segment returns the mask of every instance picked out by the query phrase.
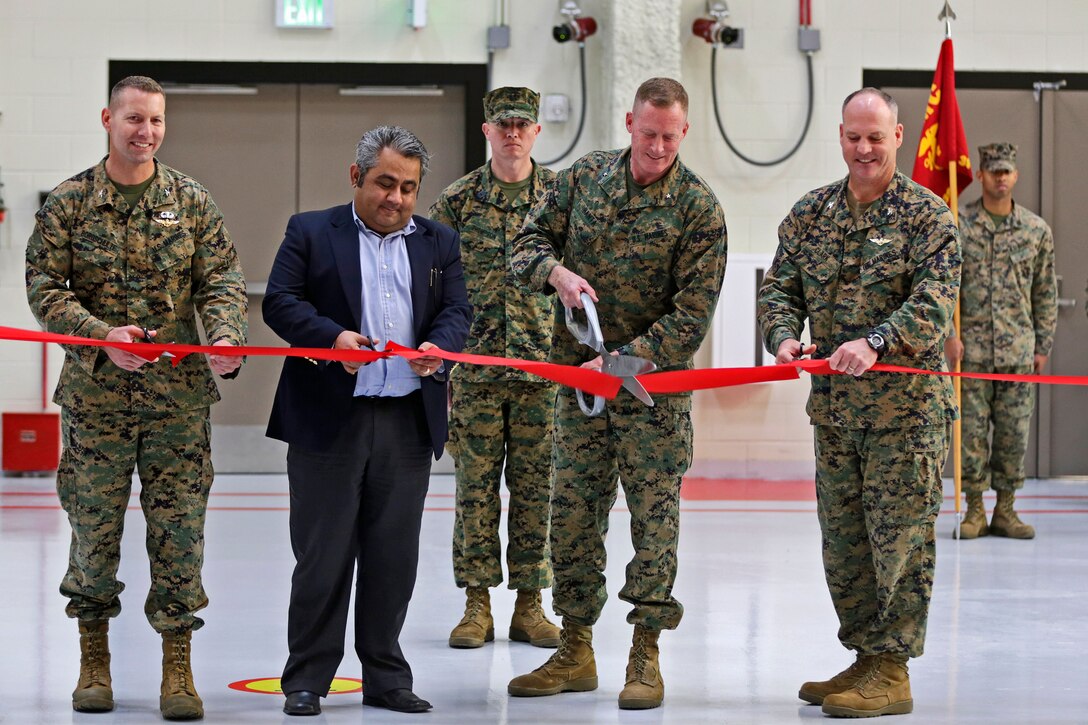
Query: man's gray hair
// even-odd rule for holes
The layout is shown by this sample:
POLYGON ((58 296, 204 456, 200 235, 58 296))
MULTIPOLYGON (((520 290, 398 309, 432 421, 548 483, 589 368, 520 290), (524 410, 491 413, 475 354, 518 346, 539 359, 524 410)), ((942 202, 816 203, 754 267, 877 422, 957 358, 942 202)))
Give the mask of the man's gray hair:
POLYGON ((423 143, 411 132, 399 126, 379 126, 363 134, 356 147, 356 164, 359 169, 359 182, 360 186, 366 173, 377 165, 382 149, 389 148, 406 157, 420 159, 420 182, 429 170, 430 155, 423 143))
POLYGON ((894 120, 898 121, 898 105, 892 96, 880 89, 873 87, 864 87, 849 94, 845 99, 842 105, 842 111, 845 111, 846 106, 856 97, 863 95, 871 95, 880 99, 884 102, 891 112, 894 120))

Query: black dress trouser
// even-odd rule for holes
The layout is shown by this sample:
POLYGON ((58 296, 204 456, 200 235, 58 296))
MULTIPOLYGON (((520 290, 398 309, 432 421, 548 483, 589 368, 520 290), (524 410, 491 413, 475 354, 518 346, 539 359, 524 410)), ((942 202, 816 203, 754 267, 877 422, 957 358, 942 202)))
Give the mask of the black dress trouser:
POLYGON ((353 573, 356 569, 355 648, 362 665, 364 690, 375 696, 397 688, 413 688, 412 671, 400 648, 399 638, 415 582, 422 515, 433 456, 420 392, 398 398, 355 398, 348 418, 340 423, 340 434, 325 451, 315 451, 289 445, 287 463, 290 492, 290 536, 296 562, 292 580, 288 622, 289 656, 280 682, 285 693, 307 689, 325 697, 342 659, 353 573))

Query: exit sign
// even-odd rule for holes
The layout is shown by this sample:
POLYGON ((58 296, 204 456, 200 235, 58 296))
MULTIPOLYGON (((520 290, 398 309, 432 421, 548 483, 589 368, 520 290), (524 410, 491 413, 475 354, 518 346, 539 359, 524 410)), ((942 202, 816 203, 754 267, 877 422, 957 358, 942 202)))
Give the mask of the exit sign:
POLYGON ((334 0, 276 0, 276 26, 283 28, 332 28, 334 17, 334 0))

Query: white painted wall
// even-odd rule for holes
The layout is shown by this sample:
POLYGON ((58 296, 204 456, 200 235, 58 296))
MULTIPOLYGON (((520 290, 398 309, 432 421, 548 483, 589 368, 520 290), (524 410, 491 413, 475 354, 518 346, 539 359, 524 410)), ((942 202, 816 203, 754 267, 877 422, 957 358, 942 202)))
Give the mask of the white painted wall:
MULTIPOLYGON (((32 327, 23 287, 23 249, 32 227, 38 192, 95 163, 106 149, 98 118, 104 100, 109 59, 485 63, 486 27, 498 21, 501 1, 429 0, 429 26, 415 32, 406 26, 407 0, 339 0, 334 30, 290 31, 273 28, 273 0, 109 0, 4 0, 0 5, 0 174, 9 217, 0 227, 0 325, 32 327)), ((583 0, 584 10, 601 21, 601 31, 587 42, 590 103, 585 133, 573 156, 622 141, 622 103, 610 89, 631 83, 630 73, 674 73, 677 58, 646 38, 674 35, 683 81, 691 96, 691 129, 681 156, 713 186, 726 210, 731 252, 767 255, 773 251, 777 224, 801 193, 844 174, 836 138, 841 99, 860 85, 863 68, 933 69, 944 28, 936 19, 944 0, 814 0, 813 23, 822 33, 822 50, 815 55, 816 107, 808 141, 789 163, 769 169, 753 168, 736 159, 719 138, 710 101, 709 46, 689 33, 692 21, 704 10, 703 0, 583 0)), ((796 47, 797 3, 792 0, 729 0, 732 24, 745 29, 745 49, 719 52, 719 89, 727 131, 747 154, 760 158, 776 156, 791 146, 803 122, 805 95, 804 63, 796 47)), ((811 470, 811 434, 802 409, 808 381, 702 393, 697 396, 697 471, 784 475, 811 470)), ((957 67, 961 70, 1027 70, 1083 72, 1088 70, 1088 3, 1081 0, 953 0, 957 67)), ((547 0, 508 0, 506 21, 511 27, 512 48, 496 52, 492 85, 527 85, 545 93, 566 93, 578 102, 577 47, 550 39, 559 3, 547 0)), ((0 341, 0 411, 30 411, 38 409, 39 347, 0 341)), ((544 129, 536 156, 547 159, 567 146, 576 126, 577 115, 569 123, 544 129)), ((697 362, 710 366, 709 345, 697 362)), ((59 368, 59 352, 50 362, 54 374, 59 368)), ((916 141, 905 141, 906 154, 916 141)))

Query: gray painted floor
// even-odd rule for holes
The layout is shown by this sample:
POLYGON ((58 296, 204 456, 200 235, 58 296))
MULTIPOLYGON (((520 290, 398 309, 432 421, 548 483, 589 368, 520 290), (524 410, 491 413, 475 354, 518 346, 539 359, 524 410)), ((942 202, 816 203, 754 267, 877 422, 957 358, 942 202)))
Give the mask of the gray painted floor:
MULTIPOLYGON (((594 692, 525 699, 507 697, 507 681, 542 664, 551 651, 506 641, 506 625, 513 607, 512 591, 493 591, 498 640, 479 650, 450 650, 445 641, 464 604, 450 573, 453 477, 434 476, 426 514, 418 583, 402 642, 415 671, 416 692, 436 705, 431 714, 412 716, 361 707, 359 694, 330 695, 319 718, 289 718, 281 714, 282 696, 234 691, 229 683, 279 675, 285 658, 285 617, 292 560, 288 541, 286 481, 282 475, 219 476, 214 487, 208 519, 205 582, 212 604, 203 614, 208 624, 194 635, 194 668, 208 723, 489 723, 784 723, 823 720, 820 710, 795 698, 800 682, 830 676, 852 660, 835 639, 836 623, 822 577, 815 503, 804 496, 683 501, 680 575, 674 592, 687 609, 680 629, 662 634, 662 667, 667 689, 663 708, 636 712, 617 710, 630 636, 625 605, 615 598, 630 551, 627 514, 620 501, 613 516, 608 573, 611 597, 594 634, 601 688, 594 692)), ((893 719, 921 723, 1088 723, 1088 481, 1030 481, 1019 502, 1023 517, 1039 531, 1033 542, 995 539, 955 542, 950 499, 940 520, 937 580, 925 656, 911 663, 914 714, 893 719)), ((5 585, 0 593, 0 723, 145 723, 158 721, 160 643, 141 613, 148 580, 141 513, 130 512, 121 570, 124 611, 110 628, 117 710, 101 715, 72 713, 69 699, 79 666, 76 624, 65 617, 57 587, 65 566, 69 533, 50 479, 0 478, 0 565, 5 585)), ((358 678, 358 662, 346 658, 339 675, 358 678)))

